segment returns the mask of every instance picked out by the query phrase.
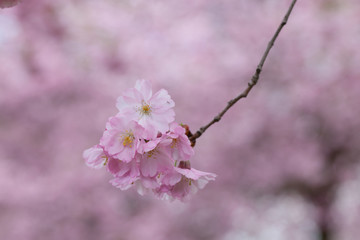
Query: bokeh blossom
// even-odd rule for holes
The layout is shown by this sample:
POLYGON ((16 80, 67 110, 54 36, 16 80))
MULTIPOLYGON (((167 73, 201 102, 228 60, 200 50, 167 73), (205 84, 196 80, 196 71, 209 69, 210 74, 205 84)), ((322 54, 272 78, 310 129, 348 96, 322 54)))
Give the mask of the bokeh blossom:
POLYGON ((20 0, 0 0, 0 8, 7 8, 12 7, 16 5, 20 2, 22 1, 20 0))
MULTIPOLYGON (((217 173, 219 177, 198 193, 185 205, 178 202, 167 204, 147 195, 159 191, 165 192, 164 198, 168 197, 169 187, 183 177, 176 170, 160 175, 165 185, 158 186, 158 178, 141 176, 125 193, 106 182, 114 178, 104 158, 92 158, 101 169, 96 171, 85 166, 81 155, 83 150, 96 144, 103 134, 105 122, 117 112, 114 103, 123 90, 135 86, 135 79, 143 76, 153 80, 153 93, 162 88, 166 89, 176 104, 176 122, 188 124, 193 132, 208 122, 235 96, 245 87, 270 39, 291 1, 287 0, 250 1, 246 0, 152 1, 141 0, 101 1, 25 0, 11 8, 0 9, 0 240, 84 240, 144 239, 199 240, 268 239, 320 240, 319 232, 327 228, 329 240, 358 240, 360 233, 360 173, 359 169, 360 123, 360 67, 359 41, 360 0, 298 0, 291 16, 270 53, 258 83, 247 99, 234 106, 221 121, 210 128, 196 143, 196 153, 190 160, 193 168, 217 173), (139 198, 136 190, 146 195, 139 198), (335 178, 335 184, 328 183, 335 178)), ((137 175, 140 159, 125 173, 123 177, 137 175)))

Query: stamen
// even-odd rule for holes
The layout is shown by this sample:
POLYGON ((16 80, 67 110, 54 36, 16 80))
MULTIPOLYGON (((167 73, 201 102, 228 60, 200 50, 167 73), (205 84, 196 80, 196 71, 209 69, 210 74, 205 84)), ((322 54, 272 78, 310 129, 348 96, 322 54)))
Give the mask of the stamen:
POLYGON ((146 103, 143 100, 141 107, 137 108, 137 110, 140 114, 141 116, 146 115, 150 115, 152 110, 150 105, 146 103))
POLYGON ((108 157, 106 156, 102 156, 101 158, 105 159, 105 162, 103 163, 104 167, 106 165, 108 161, 108 157))
POLYGON ((146 104, 142 106, 142 112, 147 115, 150 113, 151 109, 149 105, 147 104, 146 104))
POLYGON ((190 187, 192 183, 192 179, 188 178, 184 176, 182 176, 182 179, 186 182, 188 182, 188 184, 190 187))
POLYGON ((156 156, 156 148, 148 152, 147 153, 147 157, 150 158, 152 158, 155 154, 156 156))
POLYGON ((130 145, 128 146, 132 147, 131 143, 133 142, 133 137, 129 136, 126 136, 123 141, 123 145, 126 146, 130 145))
POLYGON ((131 130, 130 131, 126 131, 122 136, 120 140, 121 141, 122 141, 124 147, 129 146, 131 148, 132 148, 132 144, 135 138, 131 130))
POLYGON ((172 141, 171 148, 176 148, 177 146, 177 139, 173 139, 172 141))
POLYGON ((146 152, 146 154, 147 158, 151 158, 156 159, 158 154, 159 154, 159 150, 158 147, 155 147, 154 149, 148 152, 146 152))

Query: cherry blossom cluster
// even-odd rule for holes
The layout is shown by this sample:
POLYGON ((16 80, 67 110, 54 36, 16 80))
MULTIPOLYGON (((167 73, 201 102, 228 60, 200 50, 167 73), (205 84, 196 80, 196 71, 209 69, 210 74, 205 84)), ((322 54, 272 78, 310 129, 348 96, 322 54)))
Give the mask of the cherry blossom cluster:
POLYGON ((135 186, 140 194, 151 193, 162 199, 177 199, 183 201, 188 200, 190 196, 206 185, 209 180, 215 180, 216 174, 203 172, 190 167, 190 159, 194 153, 184 127, 175 122, 174 102, 166 90, 162 89, 152 95, 151 82, 144 80, 138 80, 134 88, 127 89, 117 100, 116 108, 120 111, 114 116, 109 118, 100 143, 84 151, 83 156, 88 166, 94 168, 104 167, 115 177, 109 182, 115 187, 125 190, 135 186))

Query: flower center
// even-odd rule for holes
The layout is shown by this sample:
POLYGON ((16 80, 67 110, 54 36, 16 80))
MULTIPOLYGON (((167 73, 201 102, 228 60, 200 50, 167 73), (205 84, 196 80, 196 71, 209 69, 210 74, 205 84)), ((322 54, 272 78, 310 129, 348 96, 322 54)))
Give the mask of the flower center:
POLYGON ((131 148, 132 148, 132 144, 135 138, 132 132, 133 131, 126 131, 124 135, 122 136, 121 140, 123 144, 124 147, 129 146, 131 148))
POLYGON ((142 104, 140 108, 138 108, 138 110, 141 116, 146 115, 150 115, 152 110, 150 105, 144 102, 142 102, 142 104))
POLYGON ((147 104, 146 104, 142 106, 142 112, 145 114, 149 114, 151 110, 149 105, 147 104))
POLYGON ((177 139, 172 139, 171 148, 176 148, 178 143, 177 139))
POLYGON ((105 166, 108 162, 108 157, 105 155, 100 158, 104 159, 104 161, 103 165, 105 166))
POLYGON ((158 153, 158 152, 157 148, 154 149, 146 153, 147 154, 147 158, 156 158, 156 156, 158 153))

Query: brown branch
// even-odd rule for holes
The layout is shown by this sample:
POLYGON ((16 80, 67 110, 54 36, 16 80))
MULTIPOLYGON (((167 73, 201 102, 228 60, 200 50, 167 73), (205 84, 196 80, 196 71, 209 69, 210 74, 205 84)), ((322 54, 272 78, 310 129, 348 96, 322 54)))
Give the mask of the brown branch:
POLYGON ((215 123, 220 121, 223 115, 237 102, 242 98, 246 98, 249 93, 254 86, 255 86, 258 81, 259 78, 265 61, 273 45, 279 34, 282 29, 286 24, 294 6, 297 0, 293 0, 287 12, 279 26, 278 26, 277 30, 268 44, 266 49, 258 65, 254 74, 251 79, 251 80, 248 84, 247 88, 239 95, 233 99, 229 101, 226 107, 216 116, 215 116, 213 120, 206 125, 202 127, 194 134, 189 138, 193 145, 195 144, 197 138, 199 138, 209 127, 215 123))

